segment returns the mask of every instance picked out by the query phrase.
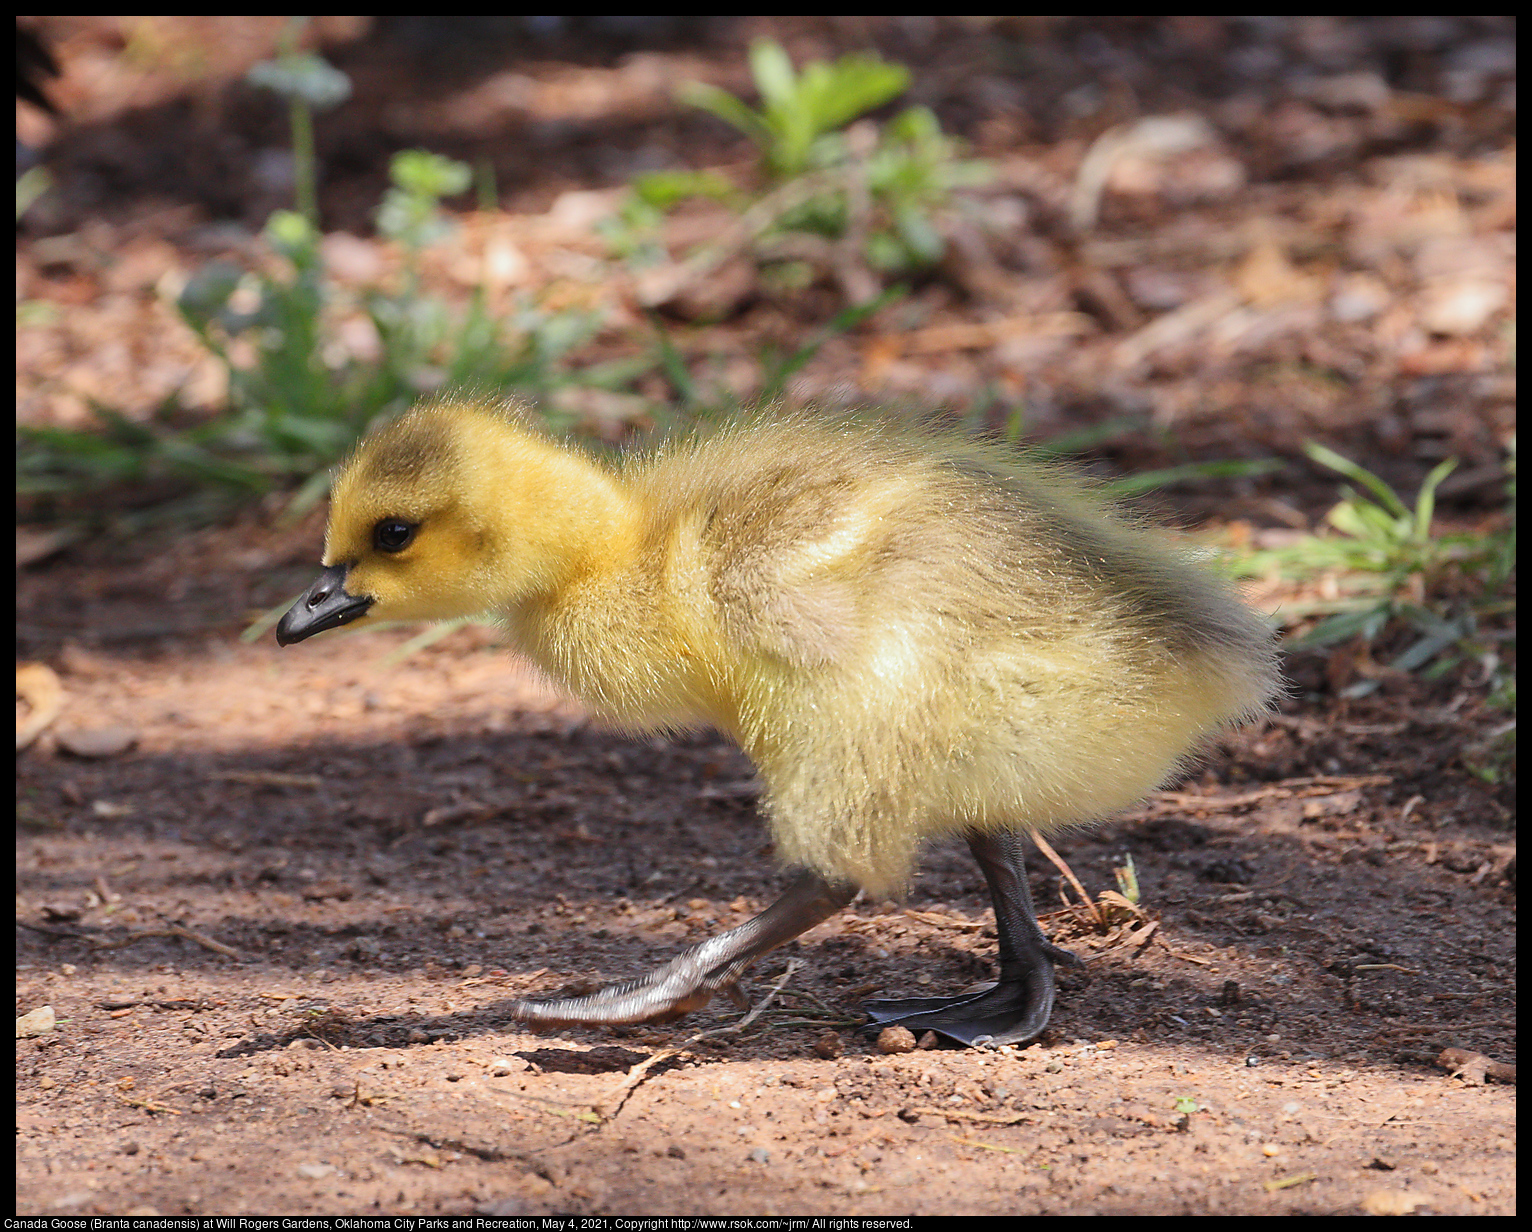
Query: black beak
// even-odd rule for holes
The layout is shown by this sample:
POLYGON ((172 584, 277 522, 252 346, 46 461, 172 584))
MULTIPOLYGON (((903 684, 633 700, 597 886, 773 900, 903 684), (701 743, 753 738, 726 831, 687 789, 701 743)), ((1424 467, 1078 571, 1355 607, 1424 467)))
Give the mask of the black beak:
POLYGON ((334 565, 324 569, 315 581, 282 618, 276 628, 276 637, 280 645, 286 646, 301 641, 315 634, 350 622, 364 615, 373 603, 372 598, 353 596, 345 591, 347 565, 334 565))

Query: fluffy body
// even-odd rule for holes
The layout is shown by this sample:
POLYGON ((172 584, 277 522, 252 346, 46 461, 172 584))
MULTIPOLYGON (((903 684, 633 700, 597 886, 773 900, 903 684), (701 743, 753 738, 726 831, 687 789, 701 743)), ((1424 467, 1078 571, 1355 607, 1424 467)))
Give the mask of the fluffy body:
POLYGON ((1090 820, 1130 804, 1162 782, 1218 728, 1263 712, 1278 688, 1269 628, 1221 582, 1142 530, 1112 516, 1065 474, 961 437, 878 422, 760 414, 608 465, 547 437, 515 408, 453 398, 419 407, 366 439, 336 479, 324 564, 346 567, 347 589, 372 600, 364 619, 441 619, 492 612, 531 661, 606 719, 638 731, 711 724, 730 734, 761 770, 764 809, 781 857, 826 877, 885 895, 906 883, 921 841, 945 833, 1049 829, 1090 820), (418 528, 402 552, 379 549, 374 527, 392 517, 418 528))

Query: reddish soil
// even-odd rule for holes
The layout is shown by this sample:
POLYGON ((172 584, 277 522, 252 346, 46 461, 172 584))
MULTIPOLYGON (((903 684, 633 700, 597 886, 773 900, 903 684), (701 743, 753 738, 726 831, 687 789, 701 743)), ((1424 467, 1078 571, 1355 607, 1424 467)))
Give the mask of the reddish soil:
MULTIPOLYGON (((311 580, 322 524, 283 529, 259 509, 213 531, 104 534, 117 510, 154 494, 92 491, 24 506, 25 517, 77 519, 18 567, 18 659, 47 664, 65 689, 58 719, 18 759, 18 1015, 51 1007, 55 1025, 18 1038, 17 1210, 24 1215, 220 1214, 1514 1214, 1514 1090, 1497 1064, 1515 1059, 1514 791, 1500 741, 1510 716, 1489 698, 1497 656, 1513 661, 1514 594, 1482 623, 1483 646, 1433 680, 1381 667, 1408 642, 1289 657, 1293 694, 1271 722, 1229 735, 1194 778, 1098 830, 1059 836, 1055 847, 1094 900, 1131 855, 1142 904, 1095 921, 1050 861, 1031 863, 1048 931, 1088 960, 1063 976, 1052 1028, 1028 1048, 884 1052, 855 1025, 863 997, 956 989, 988 973, 995 939, 980 876, 963 849, 933 848, 904 903, 859 901, 754 971, 752 997, 782 989, 749 1027, 725 1004, 664 1027, 530 1034, 505 1016, 508 1000, 625 978, 761 908, 783 884, 755 815, 751 768, 714 735, 638 741, 594 728, 475 627, 388 664, 408 631, 332 635, 285 651, 238 633, 311 580)), ((913 93, 998 170, 976 204, 984 235, 856 335, 830 339, 793 392, 925 399, 1048 436, 1126 419, 1091 459, 1116 474, 1198 460, 1277 456, 1287 469, 1252 479, 1189 481, 1160 494, 1165 520, 1270 535, 1317 528, 1339 487, 1299 446, 1322 439, 1410 494, 1443 456, 1461 458, 1437 508, 1453 527, 1482 530, 1504 515, 1507 441, 1514 435, 1515 31, 1511 18, 1195 18, 753 19, 656 30, 649 38, 322 18, 319 39, 357 93, 317 123, 324 229, 365 270, 388 260, 368 234, 392 151, 419 144, 493 169, 501 198, 432 255, 428 286, 467 298, 454 259, 511 250, 528 266, 495 292, 605 305, 613 323, 574 362, 592 364, 652 349, 652 324, 601 240, 560 208, 654 167, 748 167, 744 140, 672 97, 675 82, 700 77, 747 95, 749 38, 780 36, 798 61, 873 48, 912 67, 913 93), (1169 165, 1147 155, 1117 167, 1086 233, 1068 222, 1084 159, 1121 125, 1191 110, 1218 134, 1169 165)), ((284 107, 242 80, 275 46, 283 18, 31 18, 60 56, 59 119, 17 112, 55 180, 18 229, 18 419, 83 427, 99 401, 142 423, 168 398, 184 413, 214 414, 227 391, 169 304, 187 274, 218 254, 259 261, 258 228, 292 197, 284 107)), ((758 378, 764 353, 790 353, 843 306, 830 286, 797 296, 756 293, 747 267, 740 294, 692 309, 705 328, 675 331, 687 360, 758 378)))
MULTIPOLYGON (((667 1027, 530 1034, 502 1013, 508 998, 625 977, 763 906, 781 884, 755 818, 749 765, 712 735, 639 741, 594 729, 479 630, 465 630, 391 668, 379 664, 403 634, 338 635, 291 650, 236 642, 238 613, 296 590, 318 537, 315 524, 280 536, 250 524, 142 552, 101 551, 21 577, 20 632, 28 653, 59 665, 68 697, 56 729, 19 760, 19 1012, 52 1005, 58 1028, 18 1044, 18 1209, 25 1213, 1179 1213, 1310 1214, 1380 1210, 1503 1215, 1514 1211, 1514 1088, 1465 1082, 1434 1065, 1445 1047, 1514 1058, 1514 868, 1507 802, 1462 767, 1465 736, 1490 721, 1475 698, 1402 680, 1381 700, 1345 704, 1301 694, 1269 725, 1231 735, 1196 781, 1095 832, 1061 837, 1057 848, 1094 896, 1131 854, 1154 933, 1094 935, 1073 912, 1046 921, 1088 964, 1064 975, 1053 1027, 1033 1047, 883 1054, 848 1022, 865 991, 958 988, 989 970, 993 926, 977 871, 957 847, 932 849, 905 903, 861 901, 759 967, 757 998, 796 960, 780 996, 745 1033, 685 1041, 740 1017, 726 1004, 667 1027), (88 758, 66 755, 83 730, 124 728, 132 750, 88 758), (632 1077, 634 1065, 676 1046, 682 1050, 632 1077)), ((1032 876, 1042 911, 1060 902, 1059 875, 1039 859, 1032 876)))

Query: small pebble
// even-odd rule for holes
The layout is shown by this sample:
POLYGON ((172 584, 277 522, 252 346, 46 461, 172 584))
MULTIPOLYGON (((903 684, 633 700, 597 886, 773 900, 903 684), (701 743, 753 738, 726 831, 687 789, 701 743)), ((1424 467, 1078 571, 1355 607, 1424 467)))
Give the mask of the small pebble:
POLYGON ((71 755, 85 759, 101 759, 119 755, 129 750, 138 741, 138 732, 130 727, 114 725, 96 728, 61 731, 57 736, 59 747, 71 755))
POLYGON ((813 1050, 818 1057, 825 1059, 834 1059, 840 1057, 843 1053, 843 1044, 840 1036, 835 1030, 824 1030, 816 1040, 813 1046, 813 1050))
POLYGON ((45 1034, 53 1030, 56 1024, 55 1012, 52 1006, 45 1005, 18 1017, 16 1021, 16 1038, 30 1038, 45 1034))

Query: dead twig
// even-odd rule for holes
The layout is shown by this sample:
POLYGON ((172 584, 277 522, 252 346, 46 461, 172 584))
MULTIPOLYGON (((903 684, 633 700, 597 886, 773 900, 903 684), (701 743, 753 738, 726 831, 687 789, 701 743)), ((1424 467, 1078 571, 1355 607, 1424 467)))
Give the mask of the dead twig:
POLYGON ((829 1005, 805 990, 782 990, 781 995, 785 998, 793 998, 797 1000, 809 1002, 823 1013, 832 1017, 840 1018, 846 1016, 845 1012, 829 1005))
POLYGON ((786 970, 771 989, 750 1012, 737 1022, 725 1026, 696 1033, 677 1046, 661 1050, 634 1066, 614 1095, 595 1110, 604 1122, 615 1119, 635 1089, 642 1083, 657 1064, 681 1054, 703 1039, 738 1034, 757 1019, 771 1003, 796 971, 800 963, 795 959, 789 959, 786 970))
POLYGON ((1437 1064, 1469 1085, 1482 1085, 1486 1078, 1511 1084, 1516 1083, 1516 1067, 1514 1063, 1497 1062, 1485 1055, 1471 1050, 1450 1046, 1437 1056, 1437 1064))
POLYGON ((978 931, 986 926, 985 921, 973 921, 910 908, 906 908, 903 913, 909 917, 931 925, 965 931, 978 931))
POLYGON ((1158 791, 1150 794, 1150 800, 1183 808, 1216 810, 1240 807, 1272 799, 1305 798, 1338 794, 1343 791, 1367 787, 1388 785, 1394 781, 1390 775, 1375 774, 1356 776, 1311 776, 1289 779, 1237 794, 1198 794, 1175 791, 1158 791))
POLYGON ((1195 964, 1205 966, 1211 965, 1211 960, 1204 959, 1180 952, 1174 949, 1162 939, 1160 944, 1172 957, 1195 964))
POLYGON ((451 1149, 460 1151, 487 1162, 519 1162, 540 1175, 546 1174, 546 1166, 537 1159, 539 1153, 481 1145, 464 1139, 434 1134, 416 1129, 379 1125, 382 1132, 410 1139, 437 1149, 451 1149))
POLYGON ((1285 1178, 1264 1182, 1263 1187, 1269 1193, 1273 1193, 1302 1184, 1313 1182, 1317 1179, 1317 1174, 1312 1172, 1304 1172, 1285 1178))
POLYGON ((948 1134, 944 1136, 957 1143, 994 1152, 1020 1155, 1028 1152, 1019 1149, 981 1142, 973 1139, 948 1134))
POLYGON ((117 1099, 125 1105, 152 1113, 167 1113, 173 1115, 184 1115, 181 1110, 162 1104, 152 1099, 146 1098, 134 1099, 118 1093, 117 1099))
POLYGON ((910 1114, 922 1116, 943 1117, 949 1120, 962 1121, 1004 1126, 1038 1121, 1039 1117, 1029 1113, 990 1114, 946 1108, 926 1108, 916 1107, 908 1110, 910 1114))
POLYGON ((238 783, 243 785, 309 788, 317 789, 323 785, 322 777, 312 774, 297 774, 265 770, 229 770, 212 772, 208 777, 212 780, 238 783))
POLYGON ((122 948, 144 939, 160 937, 177 937, 191 941, 215 952, 231 958, 241 958, 240 951, 190 929, 174 925, 167 928, 143 930, 115 940, 95 940, 96 946, 101 949, 113 949, 122 948))
POLYGON ((1031 837, 1040 852, 1057 867, 1076 891, 1083 905, 1098 926, 1104 925, 1105 921, 1098 906, 1090 898, 1069 866, 1046 841, 1041 835, 1034 833, 1031 837))

